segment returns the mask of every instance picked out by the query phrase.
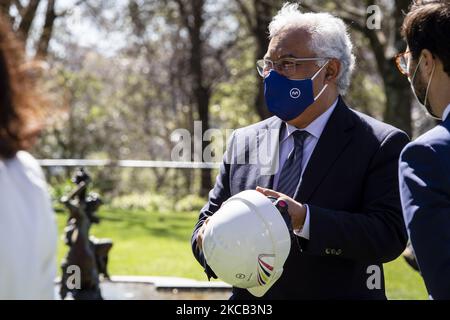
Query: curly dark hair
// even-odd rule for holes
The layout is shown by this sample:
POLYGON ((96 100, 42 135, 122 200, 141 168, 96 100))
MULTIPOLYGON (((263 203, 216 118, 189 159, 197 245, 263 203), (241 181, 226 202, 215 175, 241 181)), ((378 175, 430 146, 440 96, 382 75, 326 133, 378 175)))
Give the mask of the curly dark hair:
POLYGON ((37 136, 42 128, 43 118, 43 100, 38 92, 36 84, 37 82, 32 73, 36 66, 34 63, 26 62, 24 46, 22 42, 18 40, 11 27, 9 19, 0 15, 0 158, 12 158, 20 150, 26 150, 32 147, 37 136))

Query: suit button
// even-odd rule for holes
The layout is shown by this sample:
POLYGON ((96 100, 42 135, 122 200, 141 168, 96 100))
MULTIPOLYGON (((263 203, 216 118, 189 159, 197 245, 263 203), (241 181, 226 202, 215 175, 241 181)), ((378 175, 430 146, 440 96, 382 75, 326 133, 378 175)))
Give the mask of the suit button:
POLYGON ((331 252, 329 248, 328 247, 325 251, 326 254, 330 254, 331 252))

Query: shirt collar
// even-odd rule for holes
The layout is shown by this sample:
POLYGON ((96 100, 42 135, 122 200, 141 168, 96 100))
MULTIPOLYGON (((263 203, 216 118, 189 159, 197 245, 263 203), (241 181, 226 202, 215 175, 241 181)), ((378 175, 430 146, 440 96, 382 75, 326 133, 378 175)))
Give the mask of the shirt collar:
POLYGON ((444 121, 446 120, 450 113, 450 104, 449 104, 444 111, 442 119, 444 121))
POLYGON ((299 129, 296 127, 285 122, 286 128, 283 135, 282 142, 288 138, 293 132, 297 130, 306 131, 311 135, 318 139, 319 139, 330 117, 338 102, 338 97, 333 103, 329 109, 322 114, 307 126, 303 129, 299 129))

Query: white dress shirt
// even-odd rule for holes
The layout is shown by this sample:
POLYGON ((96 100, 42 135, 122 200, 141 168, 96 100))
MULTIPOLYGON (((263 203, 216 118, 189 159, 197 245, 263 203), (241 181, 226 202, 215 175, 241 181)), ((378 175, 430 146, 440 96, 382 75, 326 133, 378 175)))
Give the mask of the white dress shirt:
MULTIPOLYGON (((309 134, 304 142, 303 149, 302 170, 300 178, 300 185, 304 171, 315 148, 327 123, 338 102, 338 98, 329 109, 317 118, 306 127, 303 129, 299 129, 294 126, 285 123, 286 127, 281 138, 280 146, 279 161, 280 168, 274 177, 274 190, 277 190, 280 174, 284 164, 290 153, 294 147, 294 143, 292 133, 297 130, 303 131, 307 131, 309 134)), ((309 240, 310 220, 310 213, 309 208, 306 204, 307 211, 303 228, 299 230, 294 230, 295 234, 309 240)))
POLYGON ((14 158, 6 160, 0 159, 0 300, 33 299, 54 299, 54 281, 56 274, 56 255, 57 231, 51 203, 43 173, 36 160, 28 153, 20 150, 14 158))
POLYGON ((444 111, 442 119, 442 121, 445 121, 448 116, 449 116, 450 112, 450 104, 449 104, 444 111))

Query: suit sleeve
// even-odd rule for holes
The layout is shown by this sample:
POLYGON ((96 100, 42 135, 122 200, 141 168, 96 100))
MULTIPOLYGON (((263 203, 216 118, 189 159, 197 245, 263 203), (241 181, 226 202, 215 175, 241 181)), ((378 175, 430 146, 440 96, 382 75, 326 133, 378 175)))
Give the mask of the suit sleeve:
POLYGON ((217 176, 215 184, 213 188, 209 193, 208 201, 205 206, 201 209, 198 221, 194 229, 191 240, 192 251, 197 260, 203 267, 208 279, 217 277, 207 263, 202 251, 198 248, 196 239, 199 230, 206 219, 214 214, 219 209, 223 202, 227 200, 231 195, 229 182, 230 172, 230 166, 233 142, 235 133, 234 131, 231 137, 217 176))
POLYGON ((366 181, 364 187, 361 212, 351 212, 331 210, 308 204, 310 209, 310 240, 302 242, 303 249, 310 254, 325 256, 332 254, 366 263, 383 263, 393 260, 401 254, 406 247, 407 235, 401 210, 398 182, 398 161, 402 148, 408 143, 409 139, 407 135, 399 131, 393 131, 383 140, 372 160, 366 176, 366 181))
POLYGON ((399 167, 400 179, 400 184, 405 221, 418 262, 420 269, 428 290, 434 299, 450 299, 450 179, 448 169, 448 161, 445 165, 442 160, 431 146, 415 144, 410 144, 402 154, 399 167))

